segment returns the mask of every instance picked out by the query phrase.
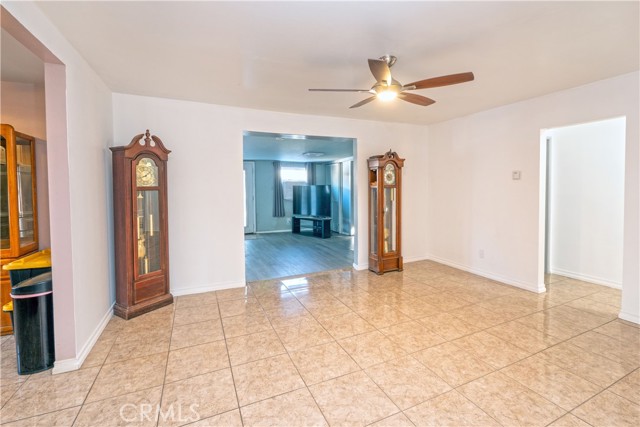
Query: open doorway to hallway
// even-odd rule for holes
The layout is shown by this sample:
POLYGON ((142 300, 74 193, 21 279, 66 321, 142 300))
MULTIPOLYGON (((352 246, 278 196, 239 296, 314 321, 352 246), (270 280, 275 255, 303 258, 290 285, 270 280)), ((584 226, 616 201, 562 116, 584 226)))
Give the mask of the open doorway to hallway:
POLYGON ((243 137, 243 166, 245 181, 245 277, 248 282, 352 267, 354 261, 355 217, 355 140, 350 138, 254 132, 246 131, 243 137))
POLYGON ((547 285, 556 283, 560 280, 577 280, 621 289, 622 279, 625 159, 625 131, 626 121, 624 117, 544 130, 542 134, 543 151, 546 151, 546 174, 545 181, 546 195, 544 272, 547 285))

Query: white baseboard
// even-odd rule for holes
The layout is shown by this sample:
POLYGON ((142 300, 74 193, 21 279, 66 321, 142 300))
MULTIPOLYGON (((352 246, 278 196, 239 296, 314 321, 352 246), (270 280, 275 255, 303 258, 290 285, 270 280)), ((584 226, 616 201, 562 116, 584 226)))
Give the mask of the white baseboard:
POLYGON ((425 256, 404 257, 403 258, 403 262, 404 264, 409 263, 423 261, 431 259, 429 257, 425 255, 425 256))
POLYGON ((512 286, 520 288, 531 292, 540 293, 545 292, 546 288, 544 284, 528 283, 501 275, 464 265, 435 256, 428 254, 427 259, 474 274, 493 280, 512 286))
POLYGON ((637 314, 628 313, 624 312, 621 311, 618 316, 621 319, 630 322, 638 324, 640 324, 640 316, 637 314))
POLYGON ((212 284, 183 288, 175 289, 171 289, 172 296, 181 296, 201 293, 222 290, 234 288, 243 287, 247 285, 243 282, 232 281, 228 282, 223 282, 212 284))
POLYGON ((61 360, 55 360, 52 372, 53 375, 76 370, 80 368, 109 322, 113 314, 113 309, 115 301, 106 312, 98 325, 94 330, 90 337, 78 354, 76 358, 73 358, 61 360))
POLYGON ((285 232, 291 233, 292 231, 290 228, 289 229, 277 230, 261 231, 257 231, 253 234, 262 234, 279 233, 287 233, 285 232))
POLYGON ((352 265, 355 270, 360 271, 367 270, 368 268, 368 263, 359 263, 359 264, 354 262, 352 265))
POLYGON ((555 268, 551 268, 550 271, 553 275, 554 274, 567 277, 574 279, 588 282, 613 288, 618 289, 622 289, 622 283, 602 278, 579 273, 569 271, 561 269, 555 268))

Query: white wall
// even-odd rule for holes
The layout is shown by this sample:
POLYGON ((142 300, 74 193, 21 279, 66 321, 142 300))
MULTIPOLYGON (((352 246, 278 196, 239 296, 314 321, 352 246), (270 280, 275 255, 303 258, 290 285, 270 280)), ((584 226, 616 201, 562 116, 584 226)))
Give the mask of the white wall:
POLYGON ((541 202, 540 158, 542 153, 541 130, 574 124, 626 116, 625 212, 622 317, 640 322, 640 280, 638 240, 639 235, 638 186, 639 151, 639 72, 628 74, 429 126, 429 146, 424 183, 427 187, 428 225, 427 237, 429 254, 432 258, 534 291, 543 291, 544 247, 543 243, 544 206, 541 202), (510 178, 513 170, 522 171, 522 179, 516 182, 510 178), (484 249, 484 259, 478 254, 484 249))
POLYGON ((108 149, 113 139, 111 92, 84 60, 32 2, 7 2, 2 5, 47 49, 65 65, 45 63, 45 88, 47 109, 46 138, 48 145, 48 166, 51 220, 51 239, 53 268, 56 348, 56 372, 77 368, 91 347, 105 322, 110 316, 114 296, 110 157, 108 149))
POLYGON ((161 138, 172 152, 168 164, 169 186, 169 217, 171 288, 174 295, 211 289, 244 285, 245 280, 244 263, 242 167, 243 157, 242 130, 267 132, 351 137, 356 139, 356 181, 360 188, 357 194, 357 263, 360 268, 367 268, 367 226, 366 158, 383 153, 391 148, 407 159, 403 179, 403 250, 406 261, 425 258, 426 253, 425 226, 426 201, 423 194, 427 128, 420 126, 279 113, 130 95, 113 94, 115 145, 128 144, 132 137, 148 129, 161 138))
POLYGON ((624 218, 624 182, 625 118, 614 119, 552 129, 545 134, 550 138, 549 153, 550 181, 548 185, 549 193, 549 228, 550 272, 562 275, 618 288, 622 285, 623 234, 624 218))

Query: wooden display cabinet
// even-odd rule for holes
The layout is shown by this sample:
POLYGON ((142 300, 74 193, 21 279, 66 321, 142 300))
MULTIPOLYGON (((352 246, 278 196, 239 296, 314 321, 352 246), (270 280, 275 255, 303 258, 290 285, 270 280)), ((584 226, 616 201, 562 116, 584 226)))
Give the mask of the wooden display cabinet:
POLYGON ((385 154, 368 158, 369 196, 369 270, 379 274, 391 271, 403 269, 403 259, 401 253, 401 214, 402 168, 405 162, 396 153, 391 150, 385 154))
MULTIPOLYGON (((11 287, 9 272, 1 269, 1 267, 23 256, 38 250, 38 228, 35 161, 35 138, 31 136, 18 132, 10 125, 3 123, 0 127, 0 303, 3 305, 11 301, 10 293, 11 287)), ((13 333, 10 317, 7 313, 2 312, 0 316, 0 331, 2 335, 13 333)))
POLYGON ((115 314, 125 319, 132 318, 173 302, 173 298, 169 291, 168 222, 167 199, 167 163, 170 150, 166 149, 158 136, 150 136, 148 129, 145 134, 136 135, 128 146, 111 147, 112 153, 116 283, 116 303, 114 309, 115 314))

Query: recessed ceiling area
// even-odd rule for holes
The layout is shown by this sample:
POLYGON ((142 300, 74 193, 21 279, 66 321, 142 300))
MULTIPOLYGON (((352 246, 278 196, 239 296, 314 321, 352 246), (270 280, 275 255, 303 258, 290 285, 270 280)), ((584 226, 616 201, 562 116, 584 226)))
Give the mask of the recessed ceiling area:
POLYGON ((350 138, 327 137, 245 131, 243 135, 243 160, 275 160, 289 162, 329 162, 352 157, 354 148, 354 140, 350 138))
POLYGON ((639 1, 588 1, 466 2, 450 1, 382 2, 224 2, 134 1, 82 2, 37 2, 38 6, 114 92, 210 103, 256 109, 380 121, 428 124, 457 117, 639 70, 640 50, 639 1), (474 72, 475 81, 415 92, 438 101, 427 108, 403 102, 372 102, 358 109, 347 108, 363 98, 359 93, 311 93, 308 88, 370 88, 374 82, 366 60, 390 54, 398 58, 392 77, 404 83, 448 74, 474 72))

